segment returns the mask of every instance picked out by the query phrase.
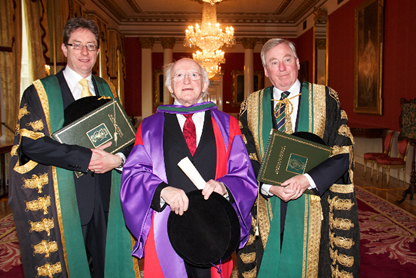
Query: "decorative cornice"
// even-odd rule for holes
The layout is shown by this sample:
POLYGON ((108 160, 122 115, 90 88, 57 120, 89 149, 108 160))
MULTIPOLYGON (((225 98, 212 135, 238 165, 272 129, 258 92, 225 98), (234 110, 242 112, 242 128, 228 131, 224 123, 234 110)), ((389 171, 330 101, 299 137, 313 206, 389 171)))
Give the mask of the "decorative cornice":
POLYGON ((153 46, 155 39, 152 37, 140 37, 139 40, 142 48, 151 48, 149 49, 153 48, 153 46))
POLYGON ((306 12, 316 5, 320 0, 304 0, 302 4, 300 4, 296 10, 291 14, 290 19, 291 21, 296 22, 303 16, 307 13, 306 12))
POLYGON ((242 40, 242 42, 244 49, 254 49, 257 39, 255 38, 251 38, 243 37, 242 40))
POLYGON ((276 9, 275 14, 276 14, 280 15, 288 6, 292 0, 283 0, 280 6, 276 9))
POLYGON ((115 0, 98 0, 98 2, 109 10, 117 19, 121 20, 122 18, 126 18, 127 16, 124 12, 116 2, 115 0))
POLYGON ((270 38, 269 38, 262 38, 261 40, 263 46, 269 39, 270 41, 270 38))
POLYGON ((137 5, 136 1, 132 0, 126 0, 126 1, 130 7, 131 7, 134 12, 138 13, 142 13, 142 11, 138 5, 137 5))
POLYGON ((326 39, 317 39, 315 40, 316 48, 316 49, 323 50, 327 49, 326 48, 326 39))
POLYGON ((173 37, 162 37, 164 38, 160 38, 162 46, 165 49, 173 49, 173 48, 175 44, 176 39, 173 37))

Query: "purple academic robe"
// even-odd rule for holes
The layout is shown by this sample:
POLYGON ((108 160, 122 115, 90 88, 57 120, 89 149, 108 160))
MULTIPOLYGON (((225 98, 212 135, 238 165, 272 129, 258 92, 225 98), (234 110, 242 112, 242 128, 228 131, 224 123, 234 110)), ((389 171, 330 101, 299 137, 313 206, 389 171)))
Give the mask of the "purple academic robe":
MULTIPOLYGON (((133 250, 133 255, 140 258, 144 256, 144 247, 150 231, 152 220, 154 221, 154 234, 156 251, 162 272, 170 277, 186 277, 186 270, 182 259, 176 253, 170 243, 167 231, 167 221, 171 210, 168 205, 162 212, 155 211, 150 207, 156 189, 162 182, 167 183, 165 167, 163 144, 164 113, 179 113, 169 111, 170 106, 159 106, 157 113, 143 120, 137 132, 135 145, 128 158, 123 168, 121 191, 121 198, 126 224, 137 240, 133 250)), ((235 200, 233 206, 238 216, 240 223, 240 249, 246 244, 251 224, 251 210, 257 195, 257 182, 241 134, 237 120, 229 115, 218 110, 216 106, 206 108, 206 103, 201 103, 193 106, 194 110, 201 106, 205 107, 194 112, 204 111, 210 109, 217 148, 217 161, 216 180, 224 183, 235 200)))

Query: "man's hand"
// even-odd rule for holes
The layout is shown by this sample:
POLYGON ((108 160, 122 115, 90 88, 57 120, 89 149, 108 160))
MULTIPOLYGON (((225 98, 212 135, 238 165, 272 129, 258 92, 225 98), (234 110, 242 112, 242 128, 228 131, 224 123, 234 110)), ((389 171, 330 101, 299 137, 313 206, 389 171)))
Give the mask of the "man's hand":
POLYGON ((292 187, 275 186, 271 186, 271 189, 270 187, 269 192, 278 197, 282 200, 286 202, 287 202, 292 199, 292 196, 294 196, 295 192, 292 187))
POLYGON ((207 200, 212 193, 213 192, 215 192, 223 196, 227 193, 226 186, 225 188, 224 184, 211 179, 206 184, 203 190, 202 191, 203 196, 204 194, 204 199, 207 200))
POLYGON ((105 173, 112 170, 113 169, 118 167, 121 163, 121 159, 118 155, 110 154, 103 150, 111 146, 112 142, 109 142, 95 149, 91 149, 92 153, 91 159, 88 168, 91 171, 100 174, 105 173))
POLYGON ((286 186, 286 188, 290 188, 293 190, 293 194, 291 198, 290 199, 294 200, 300 197, 304 192, 310 185, 310 184, 307 178, 303 175, 297 175, 287 180, 283 183, 282 182, 282 186, 286 186))
POLYGON ((187 196, 183 190, 171 186, 167 186, 161 190, 161 196, 166 203, 170 206, 171 210, 175 212, 176 214, 183 215, 183 214, 188 208, 189 204, 189 200, 187 196))

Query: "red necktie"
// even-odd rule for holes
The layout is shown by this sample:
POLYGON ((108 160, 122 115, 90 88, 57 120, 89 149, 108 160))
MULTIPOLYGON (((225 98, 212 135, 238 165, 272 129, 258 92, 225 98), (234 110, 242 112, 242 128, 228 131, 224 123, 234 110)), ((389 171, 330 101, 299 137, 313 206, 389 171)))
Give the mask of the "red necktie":
POLYGON ((186 119, 183 129, 183 133, 184 137, 192 156, 194 155, 196 148, 196 128, 194 123, 192 119, 192 115, 194 114, 185 114, 183 115, 187 118, 186 119))

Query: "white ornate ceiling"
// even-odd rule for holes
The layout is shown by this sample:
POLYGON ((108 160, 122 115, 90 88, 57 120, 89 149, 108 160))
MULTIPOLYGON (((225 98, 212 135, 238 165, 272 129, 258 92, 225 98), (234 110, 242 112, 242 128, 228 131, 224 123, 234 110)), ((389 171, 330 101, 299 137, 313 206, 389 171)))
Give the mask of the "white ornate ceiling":
MULTIPOLYGON (((131 36, 184 37, 184 31, 188 25, 192 25, 201 21, 202 11, 202 0, 84 0, 86 10, 100 8, 103 17, 108 18, 124 36, 131 36)), ((225 0, 217 5, 217 20, 224 26, 234 26, 236 38, 247 37, 271 37, 275 36, 296 37, 297 27, 309 16, 313 13, 315 7, 322 7, 328 2, 333 2, 338 0, 225 0)))

